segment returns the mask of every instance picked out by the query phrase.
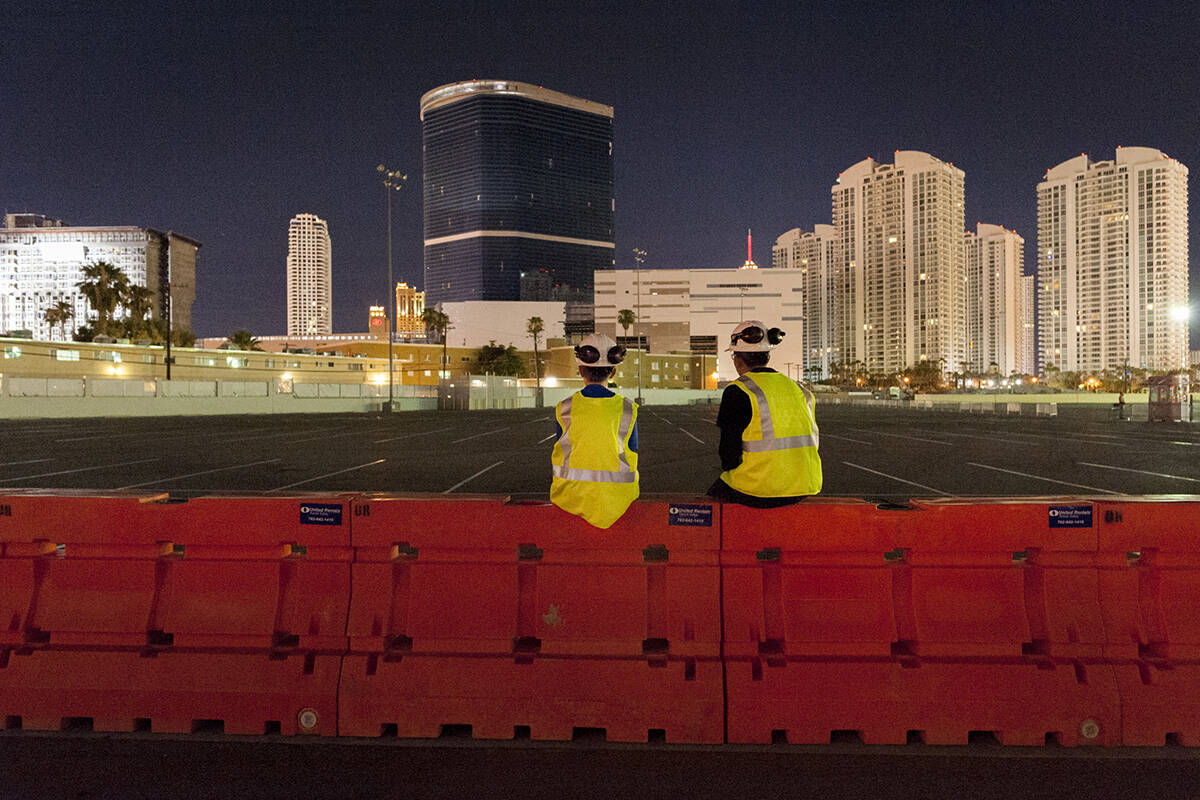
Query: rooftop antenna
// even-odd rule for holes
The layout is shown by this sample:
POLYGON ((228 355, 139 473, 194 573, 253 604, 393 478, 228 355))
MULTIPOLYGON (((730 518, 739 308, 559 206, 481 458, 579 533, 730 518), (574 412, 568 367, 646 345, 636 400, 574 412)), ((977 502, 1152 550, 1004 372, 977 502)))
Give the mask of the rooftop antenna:
POLYGON ((750 228, 747 229, 747 261, 742 265, 741 269, 758 269, 758 265, 752 260, 752 232, 750 228))

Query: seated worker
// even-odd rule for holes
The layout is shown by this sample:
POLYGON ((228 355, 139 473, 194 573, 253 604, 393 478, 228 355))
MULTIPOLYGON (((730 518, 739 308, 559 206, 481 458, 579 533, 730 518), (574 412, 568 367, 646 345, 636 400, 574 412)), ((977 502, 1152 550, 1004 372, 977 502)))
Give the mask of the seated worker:
POLYGON ((784 337, 785 333, 777 328, 768 329, 760 320, 743 321, 734 329, 729 350, 739 378, 727 385, 723 393, 717 419, 720 432, 719 452, 723 472, 707 492, 717 500, 759 507, 775 507, 794 503, 822 490, 822 471, 818 448, 818 430, 814 415, 815 396, 791 379, 768 367, 770 352, 784 337))
POLYGON ((575 350, 579 373, 587 383, 582 389, 559 403, 555 412, 558 437, 553 447, 551 501, 563 510, 581 517, 594 526, 605 530, 616 522, 639 495, 639 484, 636 422, 638 405, 606 388, 605 384, 627 351, 605 335, 591 334, 575 350))

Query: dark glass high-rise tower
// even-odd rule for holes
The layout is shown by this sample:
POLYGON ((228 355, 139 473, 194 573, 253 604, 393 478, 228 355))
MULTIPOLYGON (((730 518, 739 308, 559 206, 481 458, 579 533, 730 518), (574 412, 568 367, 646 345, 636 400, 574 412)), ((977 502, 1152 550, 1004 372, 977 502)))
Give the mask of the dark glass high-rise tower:
POLYGON ((422 96, 425 291, 428 306, 444 301, 491 300, 559 300, 591 302, 595 269, 612 267, 614 262, 612 140, 613 108, 532 85, 508 81, 469 81, 439 87, 422 96))

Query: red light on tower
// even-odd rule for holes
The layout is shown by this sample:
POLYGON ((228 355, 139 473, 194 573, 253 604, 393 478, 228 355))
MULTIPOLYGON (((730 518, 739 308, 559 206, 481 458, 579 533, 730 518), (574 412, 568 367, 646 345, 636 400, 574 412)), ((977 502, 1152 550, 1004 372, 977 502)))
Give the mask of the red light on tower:
POLYGON ((751 229, 748 228, 747 235, 747 260, 741 267, 741 269, 758 269, 758 265, 752 260, 752 234, 751 229))

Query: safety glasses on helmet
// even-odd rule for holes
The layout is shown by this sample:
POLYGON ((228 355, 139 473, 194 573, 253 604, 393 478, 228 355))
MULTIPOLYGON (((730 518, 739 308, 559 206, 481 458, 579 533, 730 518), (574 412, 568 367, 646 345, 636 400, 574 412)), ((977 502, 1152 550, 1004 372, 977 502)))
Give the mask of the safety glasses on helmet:
POLYGON ((752 326, 733 334, 732 333, 730 342, 731 346, 736 345, 739 340, 746 342, 748 344, 757 344, 761 342, 765 336, 770 344, 774 345, 778 345, 784 336, 784 332, 778 328, 774 328, 764 331, 764 329, 756 326, 752 326))
MULTIPOLYGON (((595 364, 600 361, 600 351, 595 347, 591 345, 582 345, 575 348, 575 355, 578 360, 587 364, 595 364)), ((613 364, 620 363, 624 358, 626 354, 626 348, 621 345, 615 345, 607 351, 607 360, 609 364, 613 364)))

